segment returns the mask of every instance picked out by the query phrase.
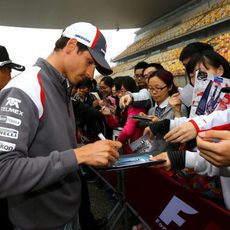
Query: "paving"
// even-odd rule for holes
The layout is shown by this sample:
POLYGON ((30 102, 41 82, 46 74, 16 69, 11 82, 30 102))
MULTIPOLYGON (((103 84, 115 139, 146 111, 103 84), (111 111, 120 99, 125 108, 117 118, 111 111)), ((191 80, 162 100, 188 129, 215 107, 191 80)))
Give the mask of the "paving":
MULTIPOLYGON (((117 203, 118 201, 118 196, 120 196, 106 184, 98 178, 97 179, 94 183, 90 182, 86 183, 88 184, 89 193, 91 204, 91 210, 93 213, 96 219, 98 219, 104 217, 108 217, 108 216, 111 212, 117 203)), ((126 213, 122 213, 121 217, 118 221, 114 227, 112 227, 115 220, 117 218, 120 211, 120 205, 112 217, 105 228, 102 229, 106 230, 110 230, 111 228, 115 230, 131 230, 133 226, 137 225, 140 222, 130 213, 132 212, 127 211, 126 213), (127 218, 122 218, 125 216, 127 218)))

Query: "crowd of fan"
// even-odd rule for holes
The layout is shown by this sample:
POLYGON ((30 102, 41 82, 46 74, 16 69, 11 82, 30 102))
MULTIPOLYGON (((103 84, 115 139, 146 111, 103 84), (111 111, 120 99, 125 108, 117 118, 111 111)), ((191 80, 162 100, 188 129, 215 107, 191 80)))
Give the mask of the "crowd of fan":
MULTIPOLYGON (((190 120, 189 116, 191 108, 184 105, 181 101, 178 89, 174 82, 174 75, 169 71, 165 70, 164 66, 159 63, 152 63, 140 62, 135 65, 134 72, 134 78, 129 76, 119 76, 114 79, 108 76, 104 76, 96 86, 96 82, 89 79, 85 79, 77 85, 73 97, 74 104, 83 103, 87 112, 82 112, 75 108, 78 131, 79 141, 88 142, 93 141, 97 139, 97 135, 100 131, 109 139, 113 138, 113 130, 119 128, 120 132, 117 138, 122 144, 123 153, 132 153, 129 144, 136 140, 144 134, 148 135, 153 141, 160 140, 165 143, 161 146, 162 153, 152 159, 165 159, 166 163, 161 166, 162 170, 171 170, 173 176, 176 180, 180 181, 185 188, 203 195, 221 204, 225 203, 226 209, 230 208, 229 192, 230 190, 229 175, 230 157, 228 148, 230 137, 229 126, 229 109, 222 111, 213 113, 209 116, 202 116, 202 120, 209 119, 206 125, 202 125, 195 119, 200 119, 200 117, 190 120), (153 120, 148 123, 139 121, 132 119, 133 115, 147 116, 153 120), (218 131, 198 132, 202 130, 212 129, 212 127, 222 127, 223 131, 218 131), (212 143, 208 140, 212 138, 218 138, 221 143, 212 143)), ((195 73, 198 69, 203 72, 210 73, 223 78, 230 79, 230 69, 228 61, 207 43, 196 42, 188 45, 181 51, 179 60, 184 67, 189 84, 194 88, 195 73)))
MULTIPOLYGON (((105 75, 98 84, 93 75, 95 66, 93 61, 90 62, 90 67, 82 80, 68 88, 66 82, 65 95, 73 104, 76 127, 76 137, 79 144, 84 144, 82 148, 87 147, 86 143, 91 143, 98 139, 98 134, 102 132, 107 139, 116 139, 117 141, 104 140, 100 142, 103 147, 107 147, 106 143, 117 143, 120 154, 134 153, 129 144, 146 135, 153 144, 157 142, 161 143, 158 155, 152 156, 151 160, 161 159, 166 160, 161 165, 157 165, 161 171, 171 172, 167 174, 180 182, 184 188, 202 195, 230 210, 230 156, 229 152, 230 144, 230 128, 229 124, 230 114, 230 108, 225 107, 220 111, 215 111, 209 114, 190 118, 191 106, 186 106, 182 101, 180 95, 181 90, 175 83, 174 74, 165 67, 164 61, 151 61, 147 58, 146 62, 135 63, 134 70, 134 77, 128 76, 118 76, 114 78, 105 75), (132 119, 136 115, 149 118, 148 122, 141 120, 132 119), (114 135, 114 130, 119 131, 118 137, 114 135)), ((185 70, 184 74, 188 80, 188 85, 194 89, 197 71, 207 74, 211 74, 221 79, 230 79, 230 67, 227 59, 229 54, 223 49, 223 45, 217 38, 214 42, 219 49, 215 50, 209 43, 193 42, 182 49, 178 49, 174 52, 180 57, 177 61, 181 63, 185 70), (223 51, 224 55, 219 54, 219 50, 223 51)), ((86 175, 95 176, 90 168, 83 163, 78 171, 82 184, 80 193, 81 199, 79 210, 79 221, 82 229, 99 229, 106 224, 106 219, 95 220, 90 208, 89 196, 86 181, 86 175)), ((11 68, 22 71, 26 68, 11 62, 5 47, 0 46, 2 57, 0 69, 0 91, 11 79, 11 68)), ((0 199, 1 215, 10 227, 6 229, 14 229, 8 220, 6 199, 0 199)), ((60 37, 61 41, 69 41, 64 37, 60 37)), ((161 55, 167 59, 169 53, 161 55)), ((72 134, 75 143, 75 130, 72 134)), ((229 92, 229 85, 227 85, 226 91, 229 92)), ((112 153, 116 147, 112 146, 112 153)), ((66 104, 68 109, 71 104, 66 104)), ((110 158, 113 162, 116 158, 110 158)), ((94 146, 93 144, 87 146, 94 146)))

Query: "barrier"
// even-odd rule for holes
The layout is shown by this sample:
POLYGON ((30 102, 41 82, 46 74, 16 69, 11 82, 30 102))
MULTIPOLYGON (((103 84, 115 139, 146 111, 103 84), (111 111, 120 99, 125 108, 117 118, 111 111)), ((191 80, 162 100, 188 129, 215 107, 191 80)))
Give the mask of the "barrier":
MULTIPOLYGON (((207 230, 220 229, 230 229, 230 212, 211 201, 195 193, 190 192, 181 187, 179 183, 159 169, 140 167, 141 168, 136 168, 125 170, 125 189, 127 201, 152 229, 197 229, 195 230, 203 229, 207 230)), ((116 172, 101 172, 101 175, 114 186, 116 187, 116 172)))

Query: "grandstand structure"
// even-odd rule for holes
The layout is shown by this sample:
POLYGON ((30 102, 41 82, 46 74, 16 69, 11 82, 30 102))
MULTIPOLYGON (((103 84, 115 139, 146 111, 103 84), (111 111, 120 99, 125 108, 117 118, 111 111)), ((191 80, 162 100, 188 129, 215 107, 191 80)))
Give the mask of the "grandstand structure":
POLYGON ((113 77, 128 75, 133 76, 134 72, 133 68, 139 61, 154 62, 161 63, 165 68, 174 74, 177 85, 183 86, 187 83, 187 79, 184 75, 184 68, 179 59, 179 55, 183 47, 187 44, 196 41, 206 42, 214 46, 214 49, 230 61, 230 0, 202 0, 194 4, 188 4, 156 20, 137 31, 134 43, 129 46, 125 50, 112 60, 116 65, 113 69, 113 77))

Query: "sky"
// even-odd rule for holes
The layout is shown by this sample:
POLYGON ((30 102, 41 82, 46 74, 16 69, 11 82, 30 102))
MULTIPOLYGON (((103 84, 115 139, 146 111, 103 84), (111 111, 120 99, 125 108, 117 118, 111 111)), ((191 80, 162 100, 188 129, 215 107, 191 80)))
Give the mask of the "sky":
MULTIPOLYGON (((61 30, 51 29, 36 29, 26 28, 12 27, 0 26, 0 44, 6 47, 8 51, 11 60, 16 63, 24 65, 28 67, 34 64, 38 57, 46 58, 52 51, 54 47, 55 41, 59 38, 61 34, 61 30)), ((114 66, 115 64, 110 62, 111 59, 119 54, 124 50, 134 41, 135 34, 134 32, 138 29, 128 29, 119 31, 113 30, 102 30, 107 42, 106 60, 111 64, 109 65, 114 66)), ((98 75, 97 71, 94 75, 98 75)), ((17 74, 13 72, 12 75, 17 74)))

